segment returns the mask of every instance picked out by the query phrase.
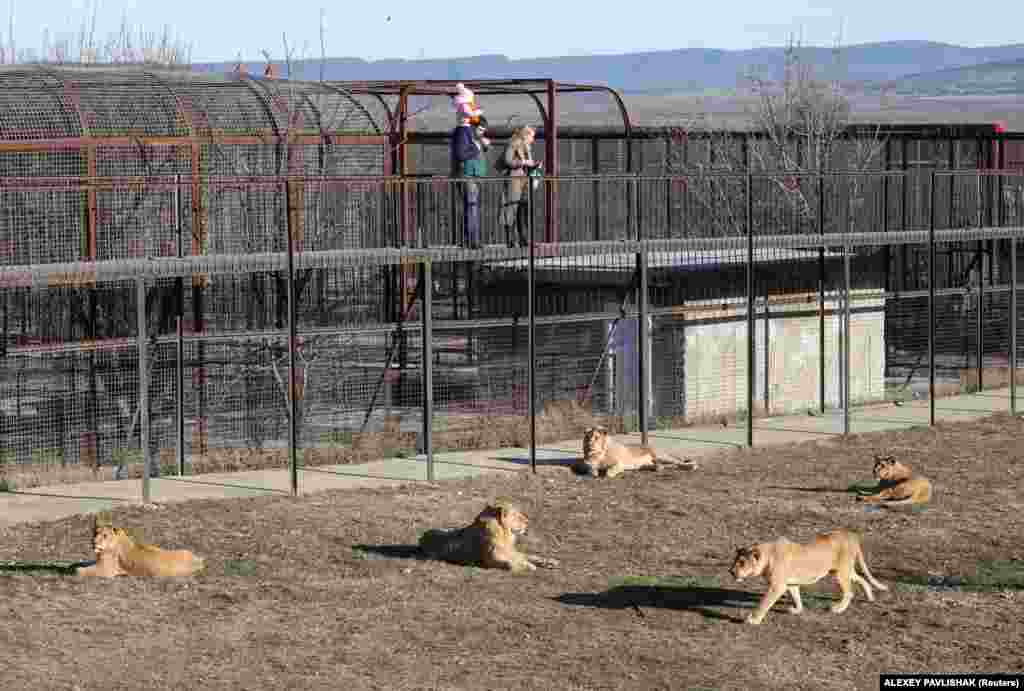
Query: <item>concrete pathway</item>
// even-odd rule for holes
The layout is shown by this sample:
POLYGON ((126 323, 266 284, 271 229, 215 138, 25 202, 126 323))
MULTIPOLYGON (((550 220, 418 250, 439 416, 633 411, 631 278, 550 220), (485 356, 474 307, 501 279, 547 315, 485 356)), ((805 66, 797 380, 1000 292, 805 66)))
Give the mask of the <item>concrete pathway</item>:
MULTIPOLYGON (((0 526, 50 520, 109 509, 115 506, 141 502, 142 493, 141 479, 50 486, 0 494, 0 526)), ((287 468, 151 479, 150 500, 159 503, 205 498, 228 498, 290 493, 290 474, 287 468)), ((394 458, 361 464, 326 466, 299 470, 299 488, 302 495, 332 489, 394 485, 427 479, 425 456, 406 459, 394 458)), ((742 423, 728 426, 714 425, 651 432, 648 439, 655 448, 682 458, 693 458, 746 445, 746 426, 742 423)), ((800 414, 755 420, 754 441, 756 446, 781 444, 833 437, 838 443, 843 431, 842 412, 830 411, 823 415, 800 414)), ((436 481, 468 477, 490 472, 519 472, 530 469, 528 449, 507 448, 503 449, 435 454, 434 469, 436 481)), ((851 433, 904 429, 929 423, 928 401, 912 401, 899 406, 893 404, 875 405, 850 410, 851 433)), ((936 418, 940 421, 966 421, 1009 410, 1009 393, 1006 388, 940 399, 936 403, 936 418)), ((537 464, 568 464, 580 455, 580 439, 537 447, 537 464)), ((640 440, 637 434, 620 437, 632 441, 640 440)))

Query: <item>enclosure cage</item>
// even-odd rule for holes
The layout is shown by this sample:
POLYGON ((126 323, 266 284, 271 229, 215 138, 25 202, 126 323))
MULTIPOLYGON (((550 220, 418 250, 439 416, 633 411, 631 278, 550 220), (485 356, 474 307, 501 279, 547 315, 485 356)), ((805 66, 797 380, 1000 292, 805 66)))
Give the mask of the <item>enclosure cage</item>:
MULTIPOLYGON (((879 144, 873 166, 862 172, 748 170, 752 133, 695 134, 634 125, 613 90, 544 80, 466 82, 485 106, 498 98, 518 99, 535 112, 516 122, 492 121, 493 158, 518 124, 536 124, 547 175, 528 199, 530 237, 545 255, 533 266, 537 352, 528 356, 526 249, 503 248, 496 217, 484 213, 484 250, 459 249, 460 183, 447 177, 450 128, 424 129, 416 116, 421 103, 440 103, 448 115, 455 82, 295 82, 230 74, 219 77, 128 69, 35 66, 0 69, 0 252, 3 343, 0 395, 0 463, 105 466, 147 446, 153 458, 171 449, 191 460, 212 450, 267 449, 353 450, 364 431, 392 444, 360 453, 419 451, 430 423, 448 448, 488 432, 493 443, 521 443, 529 372, 540 411, 559 401, 583 399, 620 421, 640 408, 631 363, 639 351, 638 295, 651 312, 654 418, 719 413, 708 401, 741 406, 742 359, 733 348, 725 378, 710 355, 728 329, 746 328, 750 303, 757 309, 758 359, 789 349, 787 327, 836 333, 845 256, 799 237, 852 232, 881 236, 922 230, 1022 225, 1021 176, 1011 174, 1013 136, 988 127, 865 128, 846 133, 879 144), (577 107, 609 112, 622 123, 590 129, 565 115, 577 107), (642 291, 636 255, 638 242, 667 241, 671 248, 649 252, 646 289, 642 291), (729 243, 752 233, 779 239, 750 258, 729 243), (685 249, 688 239, 716 241, 720 250, 685 249), (758 264, 756 281, 744 286, 748 260, 758 264), (96 264, 125 278, 97 280, 96 264), (430 390, 437 407, 433 418, 422 410, 430 390)), ((940 329, 933 345, 952 374, 1006 351, 1007 293, 977 287, 1005 283, 1011 260, 1005 232, 999 240, 946 241, 926 272, 924 244, 872 242, 851 249, 861 342, 879 376, 857 386, 875 396, 879 379, 907 371, 918 376, 929 335, 923 309, 928 279, 943 290, 940 329)), ((818 393, 786 387, 803 379, 773 360, 770 366, 793 382, 761 379, 763 409, 787 399, 840 401, 836 386, 818 393)), ((505 179, 483 178, 484 209, 497 209, 505 179)), ((813 369, 836 344, 822 336, 800 367, 813 369)))

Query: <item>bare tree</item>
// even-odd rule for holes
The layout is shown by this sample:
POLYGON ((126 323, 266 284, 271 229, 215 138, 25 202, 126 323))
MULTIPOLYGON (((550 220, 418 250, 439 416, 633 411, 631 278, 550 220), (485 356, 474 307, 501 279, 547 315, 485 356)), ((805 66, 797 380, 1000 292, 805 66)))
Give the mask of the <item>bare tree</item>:
MULTIPOLYGON (((790 220, 810 229, 818 219, 821 188, 815 182, 821 174, 840 171, 859 172, 878 167, 884 142, 879 126, 851 137, 852 103, 850 95, 842 80, 842 48, 837 45, 833 50, 835 73, 830 77, 819 76, 819 68, 807 59, 802 46, 791 39, 785 50, 781 75, 750 73, 744 77, 751 102, 747 107, 748 131, 739 133, 719 126, 712 114, 705 112, 670 118, 662 125, 673 142, 666 172, 695 174, 688 187, 688 197, 702 209, 715 234, 734 234, 744 231, 745 221, 742 172, 775 173, 767 179, 774 192, 762 189, 757 191, 790 220)), ((832 179, 829 186, 841 185, 841 195, 849 200, 853 213, 864 203, 864 177, 853 174, 832 179)), ((772 210, 761 208, 762 214, 772 210)))

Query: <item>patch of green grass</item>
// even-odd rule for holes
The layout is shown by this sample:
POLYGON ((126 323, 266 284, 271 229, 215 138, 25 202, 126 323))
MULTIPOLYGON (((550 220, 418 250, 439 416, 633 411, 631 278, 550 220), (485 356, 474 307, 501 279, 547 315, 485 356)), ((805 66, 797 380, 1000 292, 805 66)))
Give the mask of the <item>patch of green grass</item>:
POLYGON ((354 432, 347 430, 332 430, 321 435, 321 442, 327 445, 345 447, 351 447, 354 440, 354 432))
POLYGON ((16 450, 9 448, 0 449, 0 466, 16 463, 16 450))
POLYGON ((252 577, 256 575, 258 567, 255 561, 247 559, 239 559, 235 560, 227 560, 224 565, 225 575, 230 576, 252 577))
MULTIPOLYGON (((801 588, 801 599, 802 603, 806 609, 815 610, 822 610, 827 609, 833 605, 838 599, 838 595, 834 596, 827 593, 821 592, 808 591, 806 588, 801 588)), ((792 605, 791 598, 787 595, 779 602, 785 602, 785 608, 792 605)))
POLYGON ((974 588, 981 590, 1024 590, 1024 560, 1013 559, 1009 560, 996 560, 979 562, 973 577, 968 578, 968 584, 974 588))
POLYGON ((62 464, 64 459, 64 453, 62 449, 48 448, 42 448, 40 449, 33 449, 31 453, 31 460, 34 465, 53 465, 62 464))
POLYGON ((1005 590, 1024 590, 1024 560, 993 560, 979 562, 970 575, 960 576, 909 575, 901 577, 895 584, 897 590, 904 592, 922 592, 934 590, 960 592, 995 592, 1005 590))
POLYGON ((927 583, 927 578, 919 579, 916 577, 905 577, 890 586, 897 592, 914 593, 926 592, 935 588, 931 586, 927 583))
POLYGON ((715 576, 646 576, 632 575, 630 576, 612 577, 609 581, 609 588, 624 587, 655 587, 685 589, 696 588, 717 588, 722 587, 719 578, 715 576))
POLYGON ((15 486, 14 482, 4 477, 0 479, 0 493, 7 492, 11 492, 15 490, 15 486))
POLYGON ((122 465, 141 464, 143 461, 143 455, 141 449, 133 448, 119 448, 112 451, 112 459, 115 464, 122 465))

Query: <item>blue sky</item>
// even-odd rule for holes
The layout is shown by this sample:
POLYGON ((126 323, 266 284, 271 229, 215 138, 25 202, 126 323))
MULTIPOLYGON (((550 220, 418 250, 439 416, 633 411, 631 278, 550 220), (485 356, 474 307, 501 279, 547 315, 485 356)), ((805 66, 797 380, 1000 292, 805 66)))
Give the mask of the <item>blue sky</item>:
MULTIPOLYGON (((510 2, 469 3, 452 1, 326 2, 319 0, 297 0, 263 5, 222 0, 42 0, 13 0, 15 35, 19 49, 30 46, 40 51, 44 27, 53 35, 75 35, 83 20, 91 16, 94 2, 98 2, 97 33, 101 39, 118 30, 124 13, 131 23, 154 31, 170 24, 173 33, 191 43, 195 61, 230 60, 240 53, 249 60, 259 59, 261 49, 269 50, 276 59, 283 55, 282 33, 308 57, 319 57, 320 8, 326 11, 326 53, 332 57, 391 58, 441 58, 500 53, 513 58, 564 55, 603 54, 696 47, 743 49, 784 44, 791 34, 802 35, 804 44, 832 45, 841 34, 843 44, 903 39, 930 40, 973 46, 1023 42, 1024 3, 1019 0, 989 0, 979 12, 945 10, 933 0, 861 0, 854 2, 783 0, 735 0, 713 4, 669 0, 510 2)), ((0 32, 8 39, 8 16, 0 18, 0 32)), ((10 13, 10 0, 0 11, 10 13)))

